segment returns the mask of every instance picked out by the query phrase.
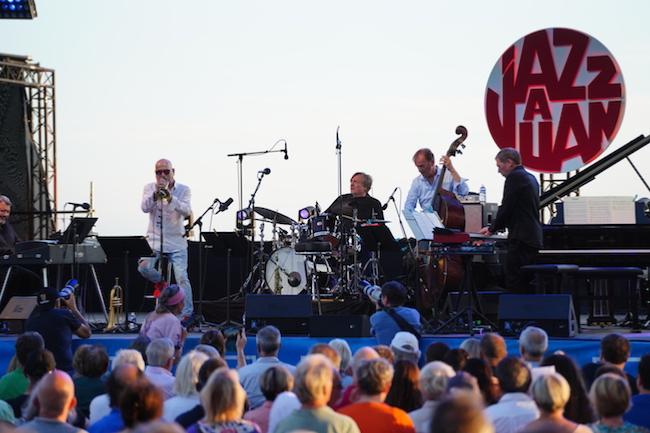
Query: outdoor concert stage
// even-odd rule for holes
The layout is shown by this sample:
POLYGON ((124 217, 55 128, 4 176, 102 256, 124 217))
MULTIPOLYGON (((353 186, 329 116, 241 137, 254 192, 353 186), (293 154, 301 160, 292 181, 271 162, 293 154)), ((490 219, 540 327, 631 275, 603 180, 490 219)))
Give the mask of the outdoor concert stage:
MULTIPOLYGON (((627 333, 619 329, 602 329, 592 328, 587 330, 579 336, 572 338, 550 338, 548 353, 560 350, 572 357, 581 365, 594 360, 598 358, 600 339, 605 335, 612 332, 622 332, 631 342, 631 357, 625 369, 636 376, 638 360, 644 353, 650 353, 650 332, 636 333, 627 333)), ((280 356, 283 361, 293 364, 297 363, 313 344, 321 342, 328 342, 331 338, 317 338, 294 336, 284 337, 282 339, 282 345, 280 356)), ((105 346, 110 356, 114 355, 119 349, 126 348, 137 335, 133 334, 97 334, 86 340, 82 340, 75 337, 73 341, 73 347, 77 348, 81 344, 99 344, 105 346)), ((4 373, 13 354, 16 336, 2 336, 0 340, 0 373, 4 373)), ((435 341, 443 341, 453 348, 458 347, 468 335, 428 335, 423 337, 423 345, 422 350, 435 341)), ((362 346, 375 345, 377 341, 373 338, 345 338, 350 345, 353 352, 362 346)), ((254 335, 249 335, 245 351, 249 363, 256 358, 255 339, 254 335)), ((193 333, 188 336, 184 349, 186 353, 198 344, 201 333, 193 333)), ((518 355, 518 340, 514 338, 506 338, 508 353, 512 355, 518 355)), ((236 363, 234 348, 228 351, 226 358, 229 364, 234 367, 236 363)))

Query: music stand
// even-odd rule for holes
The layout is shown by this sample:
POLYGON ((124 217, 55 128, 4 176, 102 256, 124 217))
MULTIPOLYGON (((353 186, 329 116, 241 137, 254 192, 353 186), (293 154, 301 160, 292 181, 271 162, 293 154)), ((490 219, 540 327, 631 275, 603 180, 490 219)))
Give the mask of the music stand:
POLYGON ((132 257, 143 257, 152 256, 153 252, 145 236, 105 236, 97 238, 107 257, 123 258, 123 272, 122 281, 124 286, 123 296, 125 321, 123 327, 117 327, 114 332, 128 332, 128 300, 127 291, 129 283, 129 262, 132 257))
POLYGON ((231 279, 231 266, 230 261, 233 256, 239 258, 246 257, 251 246, 247 239, 243 236, 236 232, 204 232, 200 234, 204 237, 207 245, 211 246, 214 254, 218 257, 226 257, 226 320, 218 325, 221 327, 234 325, 237 326, 244 326, 240 323, 231 321, 230 317, 231 279))
POLYGON ((81 242, 87 237, 98 219, 99 218, 81 217, 75 217, 71 219, 70 223, 66 229, 57 240, 58 240, 60 244, 72 244, 81 242))

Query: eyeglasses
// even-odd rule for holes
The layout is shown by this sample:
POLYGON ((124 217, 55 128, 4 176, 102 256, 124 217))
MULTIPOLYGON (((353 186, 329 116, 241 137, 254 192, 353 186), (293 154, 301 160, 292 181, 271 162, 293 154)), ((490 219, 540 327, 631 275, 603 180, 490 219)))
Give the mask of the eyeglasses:
POLYGON ((169 175, 171 171, 172 170, 166 169, 162 170, 155 170, 155 174, 158 175, 169 175))

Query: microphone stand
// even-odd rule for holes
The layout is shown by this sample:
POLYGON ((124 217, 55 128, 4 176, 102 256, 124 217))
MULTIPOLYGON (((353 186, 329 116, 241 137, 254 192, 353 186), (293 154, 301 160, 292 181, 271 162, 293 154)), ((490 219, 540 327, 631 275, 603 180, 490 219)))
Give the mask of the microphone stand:
POLYGON ((395 200, 393 196, 391 199, 392 201, 398 217, 398 221, 403 235, 405 240, 406 240, 407 244, 412 255, 415 256, 413 248, 410 243, 407 236, 401 215, 401 213, 397 206, 397 205, 395 200))
MULTIPOLYGON (((265 174, 264 172, 258 172, 258 182, 254 191, 251 195, 247 208, 250 209, 251 215, 250 215, 253 222, 253 226, 251 232, 251 244, 254 245, 255 239, 255 227, 254 223, 255 219, 255 198, 258 191, 260 187, 265 174)), ((261 281, 261 264, 263 260, 263 246, 260 248, 256 272, 257 274, 253 280, 256 285, 261 281)), ((254 251, 251 246, 250 253, 250 257, 251 272, 253 272, 254 251)))
POLYGON ((336 153, 338 161, 338 196, 340 197, 342 194, 342 144, 339 138, 339 130, 340 126, 337 126, 336 135, 336 153))

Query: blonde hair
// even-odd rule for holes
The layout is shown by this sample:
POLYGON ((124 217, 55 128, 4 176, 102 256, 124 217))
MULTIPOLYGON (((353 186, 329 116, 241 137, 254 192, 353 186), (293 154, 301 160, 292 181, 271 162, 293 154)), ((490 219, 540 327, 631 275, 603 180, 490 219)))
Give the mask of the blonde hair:
POLYGON ((206 414, 206 419, 210 422, 222 422, 233 421, 241 418, 243 411, 246 397, 246 393, 239 383, 239 378, 237 372, 224 367, 214 371, 209 378, 207 383, 200 393, 201 402, 206 414))
POLYGON ((627 380, 619 375, 612 373, 606 373, 596 379, 592 385, 590 392, 590 398, 597 412, 600 417, 614 417, 621 416, 630 408, 631 391, 627 380))
POLYGON ((549 373, 538 377, 533 383, 531 389, 531 393, 534 400, 538 407, 542 410, 550 413, 564 408, 568 401, 570 396, 570 386, 564 377, 558 373, 549 373))
POLYGON ((202 365, 209 357, 204 353, 196 350, 192 350, 182 357, 176 370, 176 379, 174 383, 173 389, 176 395, 188 397, 197 394, 196 386, 198 379, 198 373, 202 365))
POLYGON ((111 366, 111 370, 114 370, 118 367, 125 364, 131 364, 136 366, 140 371, 144 372, 145 368, 145 363, 141 353, 134 349, 122 349, 117 352, 112 361, 111 366))
POLYGON ((443 362, 438 361, 434 361, 425 365, 420 372, 419 383, 423 396, 425 400, 438 400, 444 395, 449 379, 455 375, 453 368, 443 362))
POLYGON ((331 362, 324 355, 318 354, 313 354, 305 357, 298 365, 295 372, 295 377, 294 392, 302 404, 308 404, 323 400, 327 401, 331 394, 333 384, 334 368, 331 362))

